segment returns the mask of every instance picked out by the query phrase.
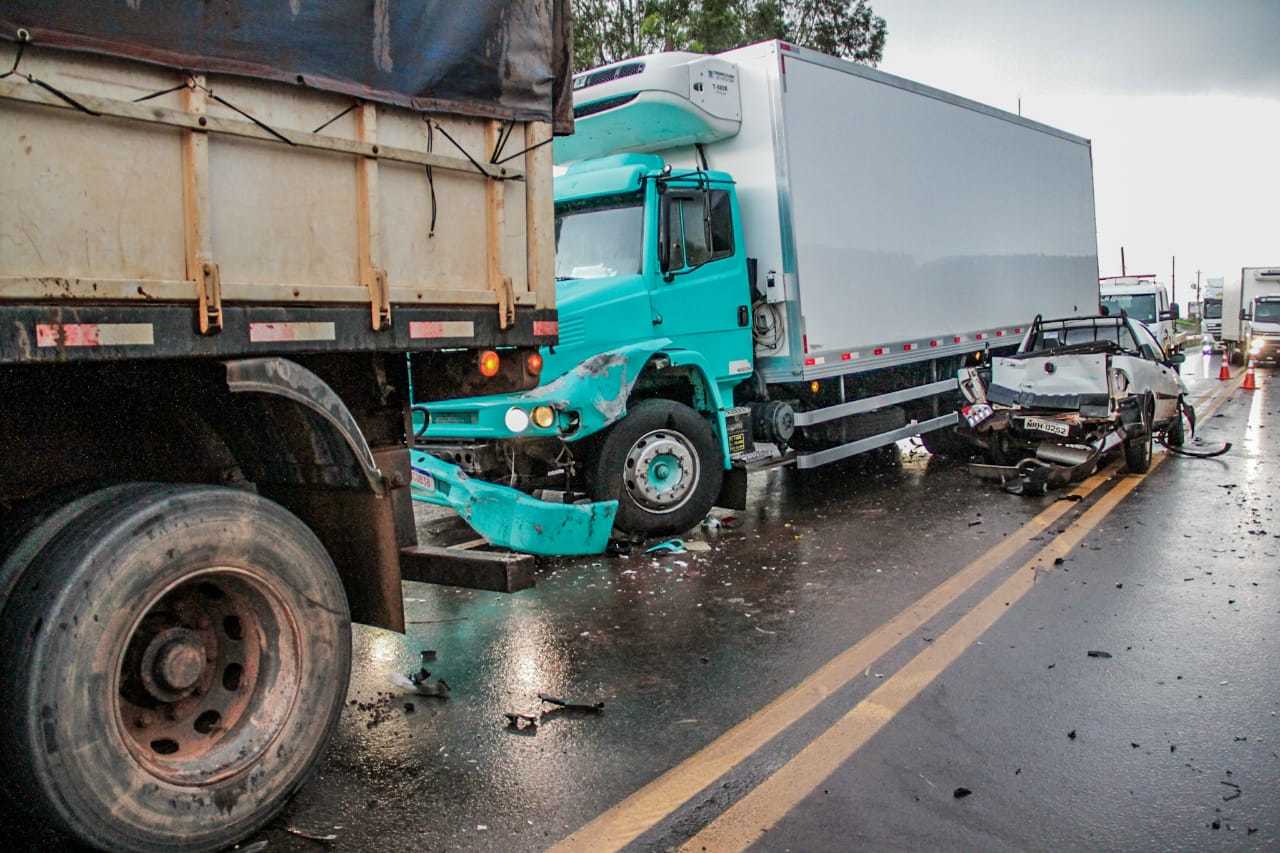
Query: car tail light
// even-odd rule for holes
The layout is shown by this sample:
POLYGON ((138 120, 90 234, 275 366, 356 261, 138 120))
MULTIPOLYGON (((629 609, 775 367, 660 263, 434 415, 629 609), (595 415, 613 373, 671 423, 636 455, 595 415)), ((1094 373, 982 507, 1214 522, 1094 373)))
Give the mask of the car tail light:
POLYGON ((487 350, 482 352, 479 358, 479 372, 486 378, 491 378, 497 375, 499 371, 501 363, 500 358, 497 352, 492 350, 487 350))

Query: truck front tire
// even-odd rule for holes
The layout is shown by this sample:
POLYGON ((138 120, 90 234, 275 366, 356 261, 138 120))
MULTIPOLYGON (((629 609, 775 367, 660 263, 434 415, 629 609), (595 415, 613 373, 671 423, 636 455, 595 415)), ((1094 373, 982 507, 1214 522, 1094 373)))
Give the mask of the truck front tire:
POLYGON ((0 619, 0 693, 14 703, 0 724, 9 792, 19 794, 23 810, 87 846, 120 851, 214 851, 261 829, 305 780, 339 720, 352 657, 350 622, 343 588, 327 552, 309 529, 280 506, 255 494, 226 488, 158 485, 114 487, 114 500, 80 498, 81 511, 52 515, 13 549, 28 565, 14 583, 0 619))
POLYGON ((619 500, 619 508, 615 522, 616 529, 630 534, 661 535, 683 532, 699 523, 711 509, 720 490, 724 474, 723 453, 709 422, 690 407, 668 400, 655 399, 638 402, 606 435, 591 466, 589 489, 593 500, 619 500))

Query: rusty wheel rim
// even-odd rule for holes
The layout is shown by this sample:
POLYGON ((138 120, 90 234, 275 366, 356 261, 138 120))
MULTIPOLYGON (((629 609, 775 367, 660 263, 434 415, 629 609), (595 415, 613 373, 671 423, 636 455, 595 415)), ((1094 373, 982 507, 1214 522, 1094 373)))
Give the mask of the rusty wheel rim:
POLYGON ((215 567, 190 575, 157 594, 145 608, 128 633, 120 655, 112 697, 117 725, 130 753, 149 773, 178 785, 204 785, 220 781, 251 767, 277 739, 296 703, 300 688, 302 646, 298 626, 281 593, 265 580, 233 567, 215 567))

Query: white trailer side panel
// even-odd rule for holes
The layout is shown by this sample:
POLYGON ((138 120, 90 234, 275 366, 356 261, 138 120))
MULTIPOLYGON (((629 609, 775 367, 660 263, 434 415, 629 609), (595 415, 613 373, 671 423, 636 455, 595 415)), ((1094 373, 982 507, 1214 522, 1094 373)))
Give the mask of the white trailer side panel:
POLYGON ((1097 311, 1097 258, 1090 144, 874 78, 803 58, 785 56, 784 123, 801 308, 810 352, 863 350, 875 344, 933 338, 1031 322, 1035 315, 1064 316, 1097 311))

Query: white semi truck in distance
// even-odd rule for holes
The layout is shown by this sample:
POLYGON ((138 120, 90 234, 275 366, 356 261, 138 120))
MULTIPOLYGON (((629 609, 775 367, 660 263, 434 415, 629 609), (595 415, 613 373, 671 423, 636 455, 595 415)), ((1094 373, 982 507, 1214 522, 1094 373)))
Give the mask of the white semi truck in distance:
POLYGON ((1123 311, 1129 316, 1143 323, 1155 336, 1166 352, 1172 352, 1176 347, 1176 334, 1175 323, 1180 313, 1177 305, 1171 302, 1165 285, 1156 280, 1152 274, 1100 278, 1100 303, 1114 316, 1123 311))
POLYGON ((1201 294, 1201 330, 1203 335, 1211 336, 1214 342, 1222 341, 1223 314, 1224 278, 1208 278, 1201 294))
POLYGON ((1240 281, 1224 290, 1222 336, 1232 363, 1242 365, 1247 359, 1274 360, 1280 357, 1280 265, 1268 267, 1247 267, 1242 269, 1240 281))

